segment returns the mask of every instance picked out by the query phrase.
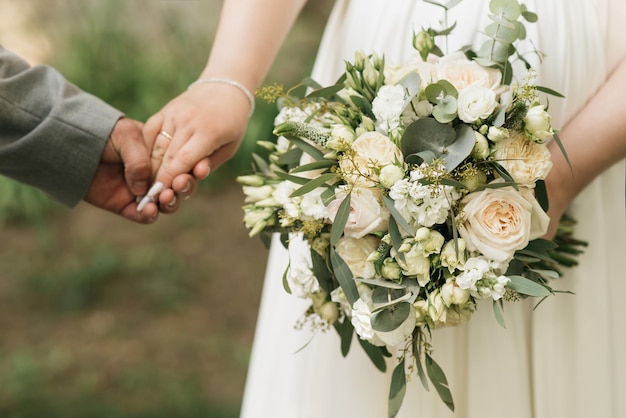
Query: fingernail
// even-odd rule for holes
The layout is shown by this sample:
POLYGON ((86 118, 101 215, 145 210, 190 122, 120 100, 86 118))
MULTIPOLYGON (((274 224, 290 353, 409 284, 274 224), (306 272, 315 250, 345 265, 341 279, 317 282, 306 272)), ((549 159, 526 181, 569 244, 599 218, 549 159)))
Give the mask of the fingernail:
POLYGON ((154 201, 154 198, 148 195, 147 195, 142 198, 137 207, 137 211, 140 212, 141 212, 146 205, 154 201))
POLYGON ((147 194, 147 196, 154 197, 160 193, 164 188, 164 184, 161 182, 157 182, 153 184, 153 185, 150 189, 147 194))
POLYGON ((192 186, 190 182, 187 182, 185 187, 181 190, 181 193, 185 193, 189 191, 190 191, 192 186))
POLYGON ((174 196, 171 202, 170 202, 166 205, 171 208, 176 204, 177 200, 176 196, 174 196))
POLYGON ((148 187, 148 183, 145 181, 138 181, 140 182, 135 182, 133 185, 133 193, 137 195, 143 195, 145 194, 148 187))

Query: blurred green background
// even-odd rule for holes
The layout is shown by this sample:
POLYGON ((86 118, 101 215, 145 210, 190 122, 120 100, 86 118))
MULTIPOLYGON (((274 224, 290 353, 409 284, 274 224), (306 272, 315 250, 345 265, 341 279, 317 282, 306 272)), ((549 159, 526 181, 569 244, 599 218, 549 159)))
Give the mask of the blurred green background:
MULTIPOLYGON (((270 138, 275 106, 259 103, 238 156, 202 182, 198 193, 174 215, 161 217, 155 226, 136 225, 83 204, 72 210, 61 207, 37 191, 0 177, 0 418, 108 417, 234 417, 238 415, 253 335, 267 252, 258 239, 249 239, 241 222, 243 197, 233 178, 247 171, 255 140, 270 138)), ((54 65, 72 82, 118 107, 135 119, 146 119, 195 80, 206 61, 222 2, 213 0, 0 0, 0 44, 33 62, 54 65)), ((293 84, 308 74, 332 0, 313 0, 306 6, 266 81, 293 84)))

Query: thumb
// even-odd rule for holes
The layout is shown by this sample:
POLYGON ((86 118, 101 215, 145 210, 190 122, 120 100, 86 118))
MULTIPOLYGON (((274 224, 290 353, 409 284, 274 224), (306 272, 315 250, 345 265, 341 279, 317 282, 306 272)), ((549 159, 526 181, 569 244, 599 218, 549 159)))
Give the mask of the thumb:
POLYGON ((109 140, 116 151, 124 166, 124 176, 126 184, 133 194, 137 196, 145 194, 151 179, 152 173, 150 155, 149 151, 143 139, 141 128, 142 124, 137 121, 123 117, 118 122, 115 126, 109 140))

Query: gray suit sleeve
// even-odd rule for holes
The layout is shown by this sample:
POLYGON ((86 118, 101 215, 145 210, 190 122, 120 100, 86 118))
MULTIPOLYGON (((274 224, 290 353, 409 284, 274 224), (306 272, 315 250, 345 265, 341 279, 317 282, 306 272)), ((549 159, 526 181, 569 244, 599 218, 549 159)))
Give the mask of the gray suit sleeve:
POLYGON ((96 97, 82 91, 67 81, 53 68, 46 66, 31 66, 19 57, 0 46, 0 174, 39 188, 55 199, 68 206, 74 206, 82 199, 88 189, 97 167, 105 144, 115 124, 122 114, 96 97))

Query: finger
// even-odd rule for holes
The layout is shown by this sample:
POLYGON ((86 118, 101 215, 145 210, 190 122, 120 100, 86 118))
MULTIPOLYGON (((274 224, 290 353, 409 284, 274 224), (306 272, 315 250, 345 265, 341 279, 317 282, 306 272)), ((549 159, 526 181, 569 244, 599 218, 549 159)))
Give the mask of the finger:
MULTIPOLYGON (((179 149, 177 144, 173 144, 167 151, 162 164, 157 173, 156 179, 167 185, 169 185, 177 175, 188 173, 207 155, 215 149, 214 145, 204 140, 204 136, 200 135, 192 135, 179 149)), ((175 135, 173 143, 183 136, 182 132, 180 135, 175 135)), ((205 171, 207 170, 208 164, 203 165, 205 171)))
POLYGON ((148 119, 143 127, 142 131, 146 145, 149 150, 152 150, 154 143, 156 140, 157 136, 161 129, 163 122, 163 117, 161 111, 148 119))
POLYGON ((184 201, 193 195, 197 189, 197 185, 198 183, 196 178, 189 174, 183 174, 178 176, 173 180, 172 187, 177 196, 181 197, 184 201))
POLYGON ((141 136, 140 130, 135 134, 126 136, 122 141, 119 148, 120 156, 124 164, 124 176, 126 183, 133 194, 137 196, 145 194, 152 177, 152 167, 149 152, 141 136))
POLYGON ((238 148, 237 144, 232 142, 218 149, 214 152, 208 157, 211 170, 215 170, 220 166, 233 157, 238 148))
POLYGON ((158 218, 159 211, 157 205, 154 203, 149 203, 141 212, 137 211, 137 203, 132 203, 123 208, 120 215, 132 221, 139 223, 146 224, 150 224, 155 222, 158 218))
POLYGON ((175 212, 181 206, 182 199, 177 196, 173 189, 168 188, 162 191, 158 197, 158 203, 159 209, 162 213, 169 214, 175 212))
POLYGON ((193 176, 197 179, 203 179, 207 177, 211 170, 209 157, 203 159, 199 162, 193 167, 192 172, 193 176))

